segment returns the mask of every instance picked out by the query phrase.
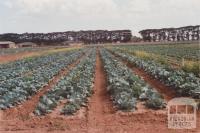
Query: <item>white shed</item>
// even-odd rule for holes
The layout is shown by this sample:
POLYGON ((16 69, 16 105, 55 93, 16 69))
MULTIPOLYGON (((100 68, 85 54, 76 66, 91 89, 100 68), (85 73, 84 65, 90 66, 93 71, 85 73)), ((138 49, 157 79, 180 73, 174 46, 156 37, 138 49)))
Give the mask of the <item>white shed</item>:
POLYGON ((14 42, 8 41, 0 41, 0 48, 16 48, 16 46, 14 42))

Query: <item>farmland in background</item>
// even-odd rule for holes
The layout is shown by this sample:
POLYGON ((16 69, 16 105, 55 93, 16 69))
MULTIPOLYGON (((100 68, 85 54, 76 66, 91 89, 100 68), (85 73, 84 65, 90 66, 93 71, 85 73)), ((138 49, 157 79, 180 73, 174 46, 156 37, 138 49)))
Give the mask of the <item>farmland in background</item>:
POLYGON ((163 64, 170 65, 175 68, 180 68, 187 72, 192 72, 197 75, 200 73, 200 45, 198 44, 163 44, 161 45, 157 44, 155 45, 140 45, 124 46, 118 47, 119 49, 129 53, 140 58, 142 58, 148 60, 154 60, 159 63, 163 64))

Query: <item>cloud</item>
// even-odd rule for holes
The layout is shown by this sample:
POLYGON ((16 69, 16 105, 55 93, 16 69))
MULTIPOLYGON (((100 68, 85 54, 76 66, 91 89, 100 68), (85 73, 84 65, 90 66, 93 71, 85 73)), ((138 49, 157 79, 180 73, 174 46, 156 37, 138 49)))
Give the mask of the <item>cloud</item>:
POLYGON ((5 0, 4 5, 9 8, 13 8, 13 3, 10 1, 6 1, 5 0))
MULTIPOLYGON (((16 0, 14 1, 13 1, 17 7, 25 12, 30 13, 36 13, 53 12, 57 12, 61 13, 65 11, 65 14, 69 14, 74 13, 83 14, 106 13, 104 12, 108 13, 114 9, 115 8, 115 4, 113 0, 16 0)), ((11 0, 10 1, 11 3, 11 0)))
POLYGON ((17 6, 23 10, 31 13, 38 13, 46 9, 46 8, 50 8, 53 7, 56 1, 54 0, 16 0, 15 2, 16 6, 17 6))
POLYGON ((200 7, 199 9, 200 1, 198 0, 133 0, 5 0, 0 2, 3 3, 4 7, 0 9, 0 16, 4 18, 4 20, 0 21, 0 25, 4 24, 3 28, 0 32, 13 31, 22 32, 53 31, 57 31, 87 29, 131 29, 135 31, 141 30, 145 28, 151 28, 174 27, 188 25, 194 25, 200 23, 200 16, 199 18, 200 7), (13 20, 16 25, 12 25, 13 20))
POLYGON ((130 3, 128 8, 130 8, 133 13, 142 13, 150 11, 150 7, 151 5, 150 1, 146 0, 132 0, 130 3))

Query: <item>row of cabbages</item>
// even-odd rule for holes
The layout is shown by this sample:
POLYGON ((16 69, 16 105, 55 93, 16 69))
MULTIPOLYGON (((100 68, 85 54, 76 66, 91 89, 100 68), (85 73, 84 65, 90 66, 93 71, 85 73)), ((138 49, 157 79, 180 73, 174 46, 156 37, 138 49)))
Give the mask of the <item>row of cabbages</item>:
MULTIPOLYGON (((15 72, 19 75, 15 78, 11 77, 11 78, 4 81, 1 81, 0 86, 0 109, 4 109, 12 107, 26 100, 36 93, 39 89, 48 84, 48 83, 55 75, 59 73, 59 71, 65 68, 79 58, 86 50, 80 50, 72 52, 57 54, 52 54, 40 59, 36 58, 31 59, 31 61, 22 61, 24 63, 19 63, 20 61, 16 61, 18 62, 12 64, 16 64, 16 69, 19 71, 15 72), (22 69, 21 71, 19 66, 23 66, 24 64, 25 66, 21 68, 22 69), (24 68, 26 72, 26 74, 23 73, 23 72, 24 68), (37 60, 36 62, 33 60, 37 60), (26 67, 31 67, 29 68, 26 67)), ((13 70, 14 71, 11 66, 9 71, 13 70)))
POLYGON ((48 67, 51 63, 59 60, 63 60, 66 58, 63 58, 73 53, 73 49, 72 51, 58 53, 54 53, 54 54, 40 56, 27 58, 25 59, 12 62, 0 65, 0 83, 4 82, 11 79, 15 79, 19 77, 25 76, 33 71, 37 71, 38 69, 42 69, 48 67), (39 64, 41 65, 38 65, 39 64))
POLYGON ((87 101, 87 97, 91 95, 92 93, 92 89, 94 76, 96 57, 96 51, 95 49, 91 49, 90 54, 86 57, 83 58, 79 64, 70 71, 70 73, 62 78, 55 87, 46 94, 40 98, 39 102, 34 112, 37 115, 44 115, 53 111, 61 100, 66 100, 68 101, 62 110, 61 113, 66 115, 75 113, 80 107, 85 105, 87 101))
POLYGON ((104 49, 101 50, 101 55, 107 75, 108 79, 108 83, 109 85, 107 89, 109 93, 110 93, 114 103, 117 107, 118 109, 123 110, 135 110, 136 106, 137 100, 145 100, 145 105, 150 108, 157 109, 163 108, 165 107, 165 103, 162 97, 158 92, 153 89, 140 78, 136 75, 134 75, 132 71, 124 65, 118 60, 116 60, 114 56, 110 53, 104 49))
POLYGON ((159 80, 166 85, 172 88, 176 91, 178 97, 179 96, 188 96, 199 99, 200 97, 200 78, 196 77, 195 75, 191 73, 187 73, 182 70, 178 70, 174 69, 169 66, 160 64, 155 62, 151 60, 147 61, 134 56, 116 49, 112 49, 113 52, 121 57, 126 60, 142 69, 143 69, 148 73, 154 77, 159 80))

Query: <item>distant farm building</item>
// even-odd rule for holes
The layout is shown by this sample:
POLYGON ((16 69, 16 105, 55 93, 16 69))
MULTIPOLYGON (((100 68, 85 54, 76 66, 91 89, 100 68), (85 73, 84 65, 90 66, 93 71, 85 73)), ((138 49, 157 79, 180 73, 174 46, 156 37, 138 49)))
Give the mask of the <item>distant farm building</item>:
POLYGON ((37 44, 30 42, 23 42, 25 43, 21 43, 17 44, 19 48, 20 47, 36 47, 37 45, 37 44))
POLYGON ((8 41, 0 41, 0 48, 16 48, 16 46, 14 42, 8 41))

